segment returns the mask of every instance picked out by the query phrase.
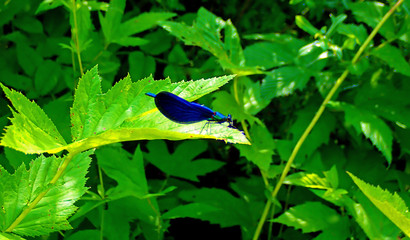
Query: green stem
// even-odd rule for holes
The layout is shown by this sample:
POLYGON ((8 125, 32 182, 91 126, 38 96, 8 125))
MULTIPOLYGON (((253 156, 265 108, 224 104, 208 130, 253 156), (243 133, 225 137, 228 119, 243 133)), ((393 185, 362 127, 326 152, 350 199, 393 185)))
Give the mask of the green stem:
POLYGON ((79 34, 78 28, 76 12, 76 1, 74 0, 72 0, 72 5, 73 17, 74 27, 75 43, 77 54, 77 56, 79 64, 81 75, 85 74, 84 73, 81 59, 80 51, 79 42, 78 32, 79 34))
MULTIPOLYGON (((234 96, 236 103, 237 101, 238 107, 240 104, 239 98, 238 83, 238 77, 236 77, 235 76, 233 85, 234 89, 234 96)), ((249 141, 252 141, 248 130, 247 127, 245 120, 242 120, 241 123, 242 126, 246 137, 247 137, 249 141)))
MULTIPOLYGON (((348 67, 337 80, 335 84, 327 95, 310 123, 296 144, 279 180, 276 185, 272 193, 272 198, 276 198, 277 194, 282 186, 284 180, 287 175, 296 156, 302 145, 313 128, 323 113, 326 106, 338 89, 345 79, 349 73, 348 67)), ((353 58, 351 64, 355 64, 358 60, 361 55, 370 43, 382 26, 404 0, 399 0, 386 14, 374 29, 360 48, 353 58)), ((272 203, 270 199, 268 199, 254 235, 253 240, 258 239, 262 228, 266 219, 270 207, 272 203)))
POLYGON ((105 191, 104 186, 103 177, 101 169, 101 168, 98 164, 98 171, 100 182, 101 190, 101 194, 100 192, 101 199, 105 199, 105 191))

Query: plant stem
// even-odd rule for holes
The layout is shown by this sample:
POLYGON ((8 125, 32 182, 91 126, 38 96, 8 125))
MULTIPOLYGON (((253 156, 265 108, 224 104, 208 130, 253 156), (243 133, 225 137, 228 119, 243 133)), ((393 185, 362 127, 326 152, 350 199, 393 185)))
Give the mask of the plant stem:
POLYGON ((75 43, 77 55, 78 60, 81 74, 81 77, 84 73, 82 65, 81 57, 80 53, 79 40, 78 33, 79 35, 77 20, 76 11, 77 9, 76 4, 76 0, 72 0, 72 7, 73 17, 74 27, 75 43))
MULTIPOLYGON (((284 180, 287 175, 296 156, 302 145, 313 128, 316 124, 323 113, 326 106, 338 89, 345 79, 349 73, 349 69, 347 68, 337 80, 335 84, 327 95, 310 123, 296 144, 289 158, 280 178, 275 187, 272 193, 272 198, 276 198, 277 194, 282 186, 284 180)), ((386 14, 378 24, 373 30, 366 40, 356 53, 351 62, 352 65, 356 63, 361 55, 382 26, 404 0, 399 0, 386 14)), ((266 219, 270 207, 272 203, 270 199, 268 199, 254 235, 253 240, 258 239, 262 228, 266 219)))
MULTIPOLYGON (((234 85, 233 83, 234 89, 234 96, 236 103, 237 101, 238 106, 240 106, 239 96, 238 85, 238 77, 235 77, 234 80, 234 85)), ((243 129, 246 137, 247 137, 249 141, 252 141, 248 130, 247 127, 245 120, 242 120, 241 123, 243 129)))

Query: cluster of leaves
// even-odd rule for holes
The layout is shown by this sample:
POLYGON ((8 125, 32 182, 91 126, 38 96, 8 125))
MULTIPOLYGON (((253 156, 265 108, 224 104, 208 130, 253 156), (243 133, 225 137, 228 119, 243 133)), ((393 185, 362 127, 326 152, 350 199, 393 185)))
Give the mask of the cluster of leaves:
MULTIPOLYGON (((221 237, 224 229, 230 228, 236 233, 229 238, 340 239, 370 239, 410 237, 409 190, 410 128, 410 71, 408 47, 410 36, 409 1, 397 1, 398 8, 388 11, 397 3, 298 0, 287 3, 272 3, 260 1, 250 4, 235 0, 209 2, 191 9, 178 1, 152 1, 138 4, 121 0, 106 2, 74 0, 32 2, 6 1, 0 8, 0 86, 5 94, 0 99, 0 125, 2 129, 0 160, 0 239, 19 239, 44 235, 55 238, 63 231, 66 239, 161 239, 186 234, 189 219, 196 219, 219 226, 221 237), (157 111, 152 98, 145 96, 146 92, 155 92, 170 91, 190 101, 198 100, 224 114, 232 114, 242 132, 222 124, 212 124, 206 129, 203 122, 188 125, 171 122, 157 111), (329 92, 334 93, 333 101, 325 102, 327 108, 306 139, 303 134, 329 92), (299 149, 295 147, 300 138, 305 140, 299 149), (138 146, 127 141, 144 140, 138 146), (178 224, 184 221, 185 226, 178 230, 178 224), (182 79, 202 79, 194 81, 179 81, 182 79), (195 140, 202 138, 224 141, 195 140), (160 140, 186 140, 173 142, 160 140)), ((198 236, 215 233, 202 229, 198 236)))

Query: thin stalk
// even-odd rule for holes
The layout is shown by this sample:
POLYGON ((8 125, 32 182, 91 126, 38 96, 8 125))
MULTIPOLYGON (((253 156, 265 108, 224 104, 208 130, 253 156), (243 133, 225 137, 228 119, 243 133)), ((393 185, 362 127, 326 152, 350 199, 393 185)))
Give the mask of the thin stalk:
POLYGON ((103 177, 101 169, 101 168, 98 164, 98 172, 100 181, 101 191, 101 199, 105 199, 105 191, 104 186, 103 177))
MULTIPOLYGON (((287 175, 296 156, 302 145, 313 128, 323 113, 326 106, 338 89, 345 79, 349 73, 349 69, 347 68, 337 80, 335 84, 327 95, 310 123, 296 144, 289 159, 275 188, 272 193, 272 198, 276 198, 277 194, 282 186, 284 180, 287 175)), ((387 20, 404 0, 399 0, 386 14, 374 29, 352 59, 351 64, 355 64, 358 60, 371 41, 383 25, 387 20)), ((266 220, 267 214, 272 203, 270 199, 268 199, 254 235, 253 240, 258 239, 262 228, 266 220)))
MULTIPOLYGON (((236 103, 237 101, 238 106, 240 105, 239 96, 238 85, 238 81, 236 76, 234 79, 234 85, 233 83, 234 89, 234 96, 236 103)), ((250 136, 249 132, 247 128, 247 125, 244 119, 243 121, 242 119, 241 124, 242 125, 245 135, 248 139, 250 141, 252 140, 250 136)))
POLYGON ((101 206, 101 217, 100 232, 100 240, 104 240, 104 223, 105 213, 104 208, 105 207, 101 206))
POLYGON ((77 54, 77 56, 79 64, 81 75, 85 74, 84 73, 82 65, 82 63, 80 51, 79 41, 78 32, 79 34, 78 28, 76 12, 77 7, 76 6, 76 1, 74 0, 72 0, 72 7, 73 15, 74 27, 75 43, 77 54))

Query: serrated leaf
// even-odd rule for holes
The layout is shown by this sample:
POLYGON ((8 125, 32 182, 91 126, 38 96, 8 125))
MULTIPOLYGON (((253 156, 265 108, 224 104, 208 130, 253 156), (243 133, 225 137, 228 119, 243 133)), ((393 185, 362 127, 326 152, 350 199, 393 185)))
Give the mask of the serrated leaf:
POLYGON ((234 77, 233 75, 203 80, 180 82, 171 84, 169 80, 154 81, 152 76, 133 83, 129 76, 120 81, 106 93, 102 94, 100 88, 100 79, 97 73, 97 69, 93 68, 80 79, 75 95, 75 99, 71 113, 73 129, 72 134, 76 141, 66 148, 74 148, 87 149, 115 142, 148 139, 165 139, 176 140, 206 138, 220 139, 234 143, 249 143, 244 135, 236 129, 229 128, 221 124, 211 124, 209 131, 202 131, 205 121, 193 124, 180 124, 172 122, 157 111, 153 99, 144 94, 148 92, 157 93, 161 91, 169 91, 191 101, 215 90, 234 77))
POLYGON ((378 209, 398 227, 410 238, 410 217, 409 210, 402 198, 395 192, 393 196, 389 191, 383 189, 379 187, 381 186, 375 187, 361 180, 349 172, 348 173, 355 183, 360 189, 378 209))
POLYGON ((44 235, 56 231, 70 229, 71 227, 67 220, 69 216, 73 214, 76 209, 74 202, 78 200, 85 192, 86 188, 84 187, 86 180, 85 176, 91 160, 89 156, 93 151, 89 151, 78 154, 74 156, 69 166, 66 168, 65 173, 53 186, 49 184, 55 175, 61 163, 66 158, 60 158, 53 156, 48 158, 41 156, 30 163, 30 168, 27 172, 23 163, 12 176, 0 166, 0 201, 3 211, 0 211, 0 230, 5 231, 38 197, 45 193, 37 204, 29 211, 27 215, 23 215, 23 220, 13 228, 8 230, 20 235, 33 236, 44 235))
POLYGON ((101 80, 98 74, 98 70, 97 66, 86 72, 79 81, 74 95, 74 102, 70 112, 72 126, 71 131, 72 137, 74 141, 88 136, 91 134, 88 132, 83 131, 92 131, 95 124, 95 118, 99 117, 99 111, 95 109, 102 108, 97 101, 98 96, 101 95, 101 80))
POLYGON ((198 46, 208 51, 216 57, 222 67, 228 69, 234 73, 240 75, 244 75, 257 74, 262 72, 256 67, 245 67, 245 60, 242 48, 240 44, 240 39, 236 29, 230 20, 224 21, 204 8, 202 6, 198 11, 195 23, 191 26, 187 26, 183 23, 179 23, 166 21, 160 24, 163 28, 181 40, 187 45, 198 46), (225 42, 220 41, 222 37, 220 31, 225 28, 225 42))
POLYGON ((408 93, 410 90, 410 82, 403 79, 403 81, 372 82, 367 84, 362 84, 358 91, 354 101, 355 105, 359 106, 368 110, 392 122, 398 123, 398 125, 404 125, 404 128, 410 128, 410 98, 408 98, 408 93))
POLYGON ((371 54, 379 58, 384 61, 391 67, 401 73, 407 76, 410 76, 410 66, 409 64, 403 56, 401 51, 395 47, 388 44, 383 44, 383 45, 379 47, 372 50, 371 54))
POLYGON ((63 150, 61 148, 67 144, 51 120, 47 116, 41 108, 35 103, 30 101, 21 93, 9 89, 0 83, 0 85, 7 97, 12 103, 15 110, 11 109, 14 117, 11 119, 12 125, 7 127, 5 135, 2 137, 0 145, 12 148, 27 153, 38 153, 60 149, 56 152, 63 150))
POLYGON ((353 216, 355 220, 363 230, 369 239, 390 239, 398 236, 400 229, 395 226, 390 220, 377 209, 374 206, 371 202, 365 195, 360 192, 360 194, 355 194, 355 197, 358 202, 352 200, 350 197, 346 196, 343 197, 344 206, 349 214, 353 216))
MULTIPOLYGON (((389 6, 387 6, 381 2, 353 2, 348 5, 353 13, 357 20, 365 23, 373 28, 375 28, 389 10, 389 6)), ((390 41, 391 39, 396 37, 395 34, 395 28, 396 30, 395 24, 392 18, 388 18, 383 24, 380 29, 380 33, 390 41)))
POLYGON ((353 105, 348 104, 343 102, 330 102, 329 105, 334 108, 343 110, 345 113, 345 122, 352 125, 358 133, 362 132, 366 137, 370 139, 373 144, 380 150, 390 164, 392 160, 392 143, 393 139, 392 132, 385 122, 370 112, 366 110, 357 108, 353 105))
POLYGON ((154 165, 167 174, 173 176, 187 179, 193 181, 199 182, 198 176, 202 176, 208 173, 216 170, 223 166, 225 163, 219 161, 208 159, 198 159, 194 161, 192 160, 207 149, 207 144, 200 141, 189 141, 181 143, 176 149, 173 154, 169 154, 164 141, 150 141, 147 145, 149 152, 143 155, 154 165), (189 148, 189 152, 185 150, 189 148))
POLYGON ((67 145, 52 122, 36 104, 30 101, 22 95, 1 85, 3 89, 17 111, 12 110, 13 115, 12 124, 7 127, 7 131, 1 142, 3 146, 11 147, 27 153, 39 153, 44 152, 55 153, 65 149, 69 151, 82 151, 111 143, 147 139, 163 139, 176 140, 206 138, 223 140, 227 142, 249 144, 243 133, 238 130, 222 124, 211 123, 206 131, 202 131, 206 121, 193 124, 179 124, 171 121, 157 111, 153 99, 144 94, 148 92, 157 93, 161 91, 170 91, 190 101, 194 100, 217 89, 235 76, 233 75, 202 80, 175 83, 171 84, 169 79, 157 81, 149 77, 133 83, 129 76, 118 82, 106 93, 101 93, 101 81, 96 66, 80 79, 75 93, 73 106, 70 111, 73 143, 67 145))

